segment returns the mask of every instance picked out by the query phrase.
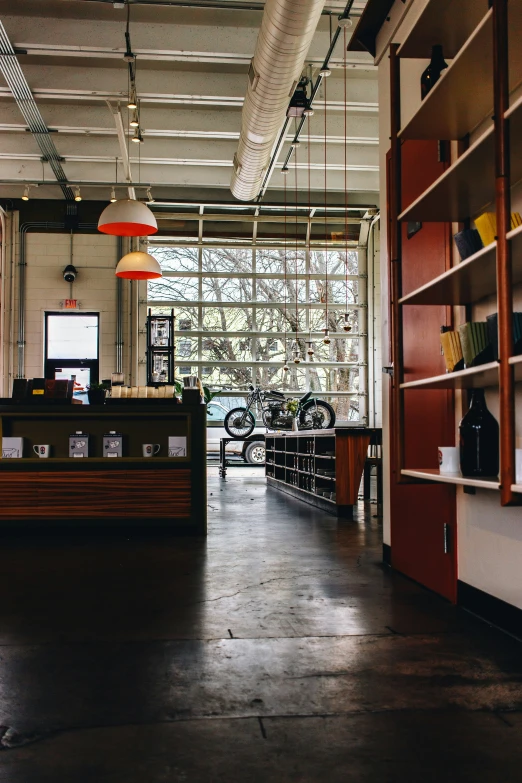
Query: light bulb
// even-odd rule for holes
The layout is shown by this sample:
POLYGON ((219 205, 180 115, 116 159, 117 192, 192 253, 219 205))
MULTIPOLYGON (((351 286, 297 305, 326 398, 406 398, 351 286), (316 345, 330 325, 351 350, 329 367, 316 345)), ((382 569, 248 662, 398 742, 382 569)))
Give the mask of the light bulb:
POLYGON ((74 195, 74 199, 76 202, 80 202, 82 199, 81 192, 80 194, 80 189, 77 185, 74 190, 75 196, 74 195))
POLYGON ((24 190, 24 192, 22 196, 22 200, 27 201, 29 200, 29 186, 26 186, 24 190))
POLYGON ((117 201, 117 200, 114 187, 111 188, 110 202, 113 203, 117 201))

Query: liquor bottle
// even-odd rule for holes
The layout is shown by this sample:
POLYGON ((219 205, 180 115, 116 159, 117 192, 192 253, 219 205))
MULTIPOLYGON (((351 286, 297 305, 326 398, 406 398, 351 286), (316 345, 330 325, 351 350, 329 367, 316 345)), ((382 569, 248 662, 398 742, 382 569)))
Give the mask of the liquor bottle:
POLYGON ((499 426, 496 420, 487 408, 483 389, 473 389, 470 408, 461 421, 459 426, 460 440, 460 467, 463 476, 476 478, 497 476, 499 472, 499 426))
POLYGON ((421 99, 423 100, 433 87, 440 77, 442 71, 448 67, 448 66, 443 57, 443 50, 441 45, 434 45, 432 48, 432 55, 430 63, 421 76, 421 99))

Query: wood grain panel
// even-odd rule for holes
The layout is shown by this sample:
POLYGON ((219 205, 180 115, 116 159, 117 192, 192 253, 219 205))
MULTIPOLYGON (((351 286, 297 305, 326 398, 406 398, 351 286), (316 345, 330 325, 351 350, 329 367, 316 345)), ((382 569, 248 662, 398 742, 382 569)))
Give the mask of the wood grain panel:
POLYGON ((336 500, 338 505, 353 505, 357 503, 360 484, 370 441, 370 433, 358 433, 351 431, 345 435, 338 431, 336 438, 336 500))
POLYGON ((0 474, 0 519, 50 519, 99 518, 122 517, 147 519, 158 518, 189 519, 191 512, 191 472, 187 469, 168 470, 96 471, 81 472, 55 471, 0 474))

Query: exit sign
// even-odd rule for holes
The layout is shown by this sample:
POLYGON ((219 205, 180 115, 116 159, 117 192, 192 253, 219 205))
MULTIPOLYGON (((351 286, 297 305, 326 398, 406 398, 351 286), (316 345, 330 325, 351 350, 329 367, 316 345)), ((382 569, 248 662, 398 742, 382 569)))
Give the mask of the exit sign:
POLYGON ((77 299, 65 299, 65 309, 77 309, 77 299))

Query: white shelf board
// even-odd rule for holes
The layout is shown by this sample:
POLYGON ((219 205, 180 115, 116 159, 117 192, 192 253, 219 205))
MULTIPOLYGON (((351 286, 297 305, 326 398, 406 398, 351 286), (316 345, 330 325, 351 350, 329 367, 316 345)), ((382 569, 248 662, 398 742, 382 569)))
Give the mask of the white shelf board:
POLYGON ((450 140, 461 139, 476 128, 492 112, 493 100, 493 58, 492 9, 490 9, 479 25, 473 32, 449 67, 442 73, 440 79, 422 102, 418 110, 400 133, 401 139, 441 139, 450 140))
POLYGON ((514 369, 515 381, 519 382, 522 381, 522 355, 517 355, 509 359, 509 363, 513 365, 514 369))
POLYGON ((432 46, 438 44, 443 46, 444 56, 449 59, 454 58, 460 49, 484 16, 488 10, 488 0, 433 0, 429 0, 411 31, 398 50, 399 57, 409 58, 430 58, 432 46))
MULTIPOLYGON (((496 242, 495 242, 466 259, 423 286, 407 294, 400 299, 400 304, 415 305, 463 305, 478 301, 496 292, 496 242)), ((522 283, 522 225, 512 230, 507 235, 512 244, 512 262, 513 284, 522 283)))
POLYGON ((498 362, 491 362, 480 366, 467 369, 461 371, 444 374, 401 384, 401 389, 451 389, 474 388, 481 388, 498 385, 498 370, 499 366, 498 362))
POLYGON ((522 484, 513 484, 515 485, 511 485, 511 490, 514 492, 522 494, 522 484))
POLYGON ((465 478, 458 474, 441 474, 438 469, 402 469, 401 474, 415 478, 440 483, 445 483, 462 486, 467 486, 491 490, 499 490, 500 486, 498 480, 492 478, 488 480, 482 479, 465 478))

